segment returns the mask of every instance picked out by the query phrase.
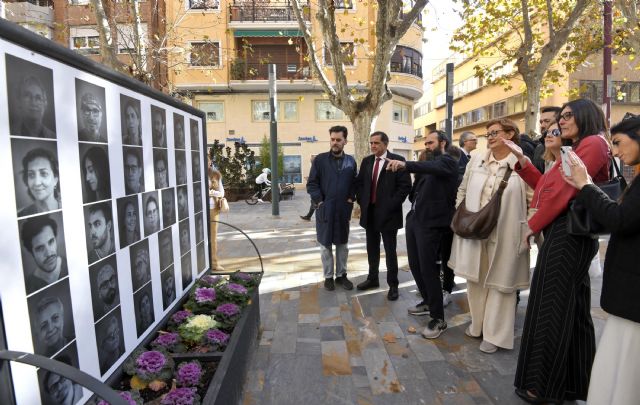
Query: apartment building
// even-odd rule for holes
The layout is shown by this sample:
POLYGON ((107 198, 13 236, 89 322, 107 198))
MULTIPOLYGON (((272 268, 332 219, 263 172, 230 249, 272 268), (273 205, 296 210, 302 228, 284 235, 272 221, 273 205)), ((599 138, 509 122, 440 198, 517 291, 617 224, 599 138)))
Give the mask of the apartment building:
POLYGON ((53 0, 5 0, 0 2, 0 17, 16 23, 29 30, 50 39, 54 37, 54 21, 53 0))
MULTIPOLYGON (((351 131, 351 124, 341 111, 332 106, 326 97, 307 60, 307 48, 289 1, 186 0, 185 4, 174 1, 166 3, 168 24, 173 24, 172 44, 174 48, 169 61, 169 78, 175 92, 192 100, 194 106, 206 112, 208 141, 218 140, 227 145, 242 141, 257 152, 264 137, 269 137, 268 64, 275 64, 277 72, 278 138, 283 147, 285 166, 284 180, 302 184, 310 169, 310 157, 329 150, 328 129, 334 125, 344 125, 351 131)), ((390 88, 395 96, 383 106, 375 127, 390 135, 389 149, 410 158, 413 138, 413 105, 423 94, 422 65, 422 29, 415 23, 401 41, 392 59, 390 88)), ((345 54, 354 55, 345 63, 350 86, 363 86, 370 76, 373 67, 367 53, 375 46, 375 38, 367 27, 375 20, 375 10, 361 2, 336 1, 336 16, 342 43, 345 54), (364 43, 355 39, 365 37, 364 43)), ((315 38, 318 55, 329 78, 333 80, 332 63, 324 48, 315 16, 318 3, 304 3, 304 17, 315 38)), ((347 143, 347 153, 353 153, 353 143, 347 143)))

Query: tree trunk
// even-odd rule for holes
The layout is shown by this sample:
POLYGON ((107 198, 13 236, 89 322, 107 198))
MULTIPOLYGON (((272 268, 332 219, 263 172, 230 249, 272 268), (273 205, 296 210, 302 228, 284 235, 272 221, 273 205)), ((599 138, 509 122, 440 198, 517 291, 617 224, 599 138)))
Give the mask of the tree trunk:
POLYGON ((120 70, 121 64, 117 58, 113 40, 112 34, 108 17, 103 4, 102 0, 91 0, 91 3, 94 8, 95 12, 97 26, 97 30, 99 34, 100 42, 100 54, 102 59, 102 63, 116 70, 120 70))
POLYGON ((363 158, 371 154, 369 146, 369 138, 373 128, 377 119, 377 114, 375 115, 370 111, 362 111, 353 117, 350 117, 353 127, 353 140, 355 147, 355 158, 359 166, 363 158))
POLYGON ((135 61, 135 68, 136 70, 135 75, 148 84, 148 80, 145 76, 147 66, 145 58, 146 58, 146 53, 144 47, 144 43, 142 39, 142 25, 140 15, 140 11, 139 0, 131 0, 131 10, 133 18, 133 35, 135 55, 132 55, 135 61))
POLYGON ((527 106, 525 112, 525 128, 524 132, 529 135, 533 139, 535 139, 539 133, 538 131, 540 102, 541 78, 535 75, 527 75, 525 78, 525 83, 527 91, 527 106))

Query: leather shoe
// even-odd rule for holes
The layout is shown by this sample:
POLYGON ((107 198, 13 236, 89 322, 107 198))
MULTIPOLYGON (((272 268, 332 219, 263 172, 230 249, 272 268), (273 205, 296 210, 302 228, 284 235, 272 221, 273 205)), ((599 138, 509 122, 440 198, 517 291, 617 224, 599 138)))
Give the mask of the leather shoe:
POLYGON ((392 285, 389 289, 387 296, 388 300, 393 301, 397 300, 399 297, 398 288, 393 286, 392 285))
POLYGON ((379 282, 380 281, 367 279, 363 282, 358 284, 357 286, 357 290, 365 290, 369 289, 378 288, 379 286, 379 282))
POLYGON ((514 390, 516 394, 525 401, 531 404, 562 404, 562 401, 553 399, 541 398, 535 396, 525 389, 518 388, 514 390))

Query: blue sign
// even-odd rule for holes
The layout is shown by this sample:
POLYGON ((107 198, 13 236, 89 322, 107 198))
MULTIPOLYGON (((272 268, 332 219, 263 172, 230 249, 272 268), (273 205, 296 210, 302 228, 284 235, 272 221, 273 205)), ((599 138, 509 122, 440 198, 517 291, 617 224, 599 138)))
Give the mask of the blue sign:
POLYGON ((399 135, 398 140, 403 143, 408 143, 408 140, 406 136, 400 136, 399 135))
POLYGON ((229 137, 225 139, 227 142, 231 142, 246 143, 244 137, 229 137))
POLYGON ((298 141, 305 142, 317 142, 317 138, 314 136, 300 136, 299 138, 298 136, 298 141))

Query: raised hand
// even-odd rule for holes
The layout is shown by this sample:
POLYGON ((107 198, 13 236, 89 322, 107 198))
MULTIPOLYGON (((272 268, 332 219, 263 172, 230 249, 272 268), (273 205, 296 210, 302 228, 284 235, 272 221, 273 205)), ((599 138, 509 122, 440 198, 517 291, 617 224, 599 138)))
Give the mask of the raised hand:
POLYGON ((399 170, 404 170, 406 166, 406 162, 399 160, 393 160, 386 158, 387 164, 386 170, 389 170, 395 172, 399 170))

